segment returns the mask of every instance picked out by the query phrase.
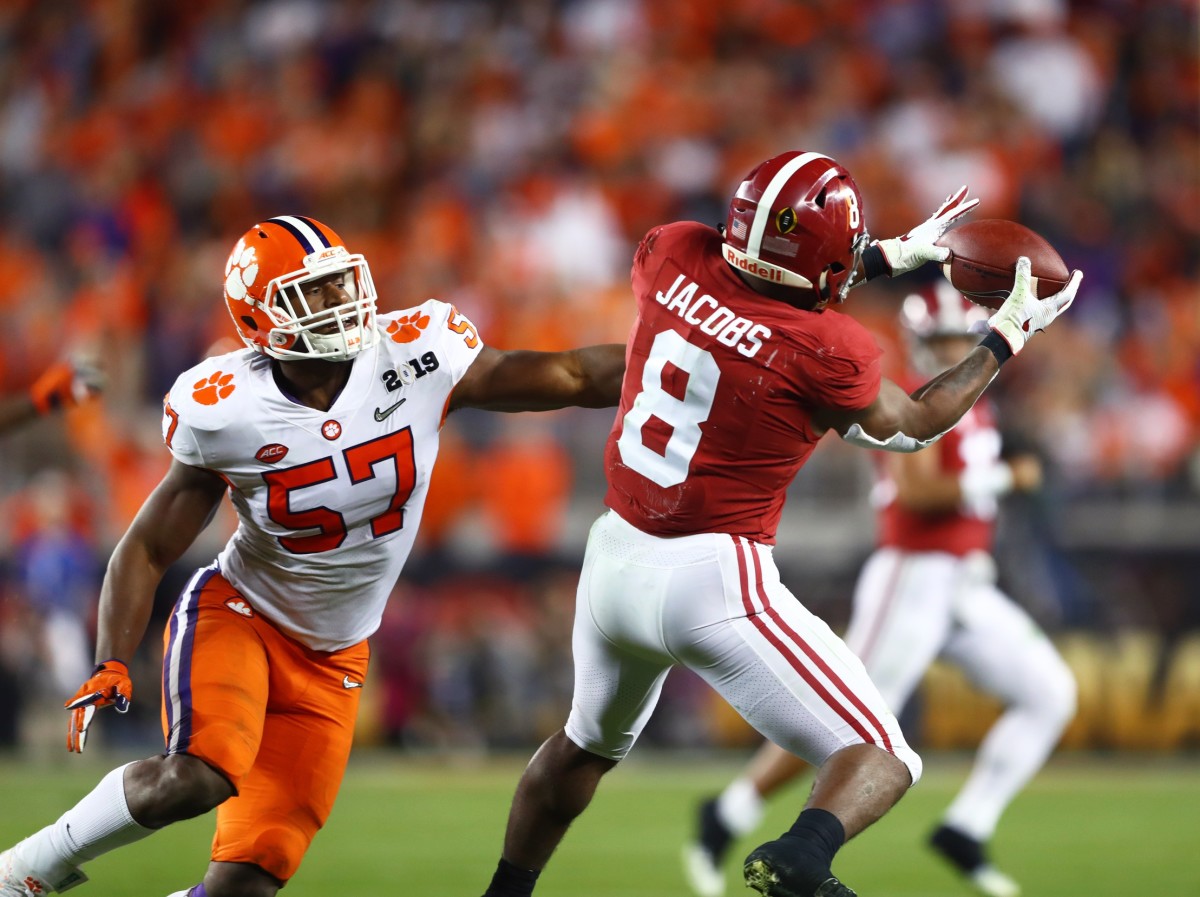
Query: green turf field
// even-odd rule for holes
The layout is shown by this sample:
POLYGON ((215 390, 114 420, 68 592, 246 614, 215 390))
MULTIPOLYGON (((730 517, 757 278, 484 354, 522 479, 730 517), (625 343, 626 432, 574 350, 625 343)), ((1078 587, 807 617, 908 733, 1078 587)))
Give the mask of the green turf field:
MULTIPOLYGON (((1181 897, 1200 896, 1200 758, 1128 757, 1110 760, 1058 756, 1007 813, 995 843, 996 858, 1025 885, 1025 897, 1124 897, 1135 894, 1181 897)), ((292 897, 360 896, 480 897, 496 861, 510 795, 524 759, 449 762, 364 754, 355 760, 333 816, 286 893, 292 897)), ((591 809, 572 831, 538 886, 539 897, 687 897, 678 867, 678 852, 698 796, 719 787, 736 768, 736 762, 672 758, 645 753, 609 775, 591 809)), ((834 868, 863 897, 952 897, 969 894, 921 845, 922 839, 966 771, 961 757, 926 757, 926 778, 885 819, 841 851, 834 868)), ((74 892, 109 897, 160 897, 198 881, 205 867, 212 820, 205 818, 173 827, 87 866, 93 882, 74 892)), ((52 763, 0 761, 0 842, 6 845, 55 817, 106 771, 101 757, 52 763)), ((731 858, 730 895, 748 894, 737 876, 737 861, 755 845, 790 824, 803 794, 801 789, 772 805, 762 838, 748 842, 731 858)))

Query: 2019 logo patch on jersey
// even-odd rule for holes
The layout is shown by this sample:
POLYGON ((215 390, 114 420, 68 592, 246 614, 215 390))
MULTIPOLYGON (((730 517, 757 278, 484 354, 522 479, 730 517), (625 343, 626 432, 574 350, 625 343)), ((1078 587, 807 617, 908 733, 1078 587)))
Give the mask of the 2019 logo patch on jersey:
POLYGON ((234 392, 236 387, 233 383, 233 375, 217 371, 205 379, 197 381, 193 386, 193 398, 197 403, 205 405, 214 405, 234 392))
POLYGON ((417 312, 407 315, 401 316, 388 324, 387 333, 394 342, 401 343, 406 343, 414 341, 420 337, 423 330, 427 328, 431 320, 430 315, 417 312))

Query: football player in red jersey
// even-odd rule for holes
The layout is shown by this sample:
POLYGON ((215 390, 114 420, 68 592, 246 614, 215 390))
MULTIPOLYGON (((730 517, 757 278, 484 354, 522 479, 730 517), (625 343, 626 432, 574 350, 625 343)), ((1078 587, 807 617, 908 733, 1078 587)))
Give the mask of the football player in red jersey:
POLYGON ((116 768, 64 815, 0 855, 0 897, 39 897, 84 883, 82 864, 168 825, 216 809, 216 831, 204 880, 185 892, 192 897, 271 897, 292 877, 331 809, 346 766, 368 665, 368 644, 416 536, 446 414, 468 407, 512 411, 616 405, 626 357, 620 344, 557 352, 505 351, 486 345, 471 321, 448 303, 430 299, 415 308, 379 315, 368 263, 325 224, 303 216, 277 216, 254 225, 237 241, 224 269, 225 302, 246 349, 207 358, 180 375, 164 402, 163 436, 173 462, 113 552, 102 587, 97 626, 96 669, 69 701, 68 750, 82 752, 96 708, 128 709, 134 693, 128 662, 144 634, 162 574, 199 536, 228 492, 240 525, 213 563, 194 572, 171 613, 164 637, 162 684, 163 753, 116 768))
POLYGON ((54 364, 40 375, 25 395, 18 395, 0 400, 0 435, 14 430, 38 418, 60 410, 71 408, 98 395, 103 389, 103 378, 98 368, 84 361, 65 361, 54 364))
POLYGON ((1019 262, 1011 296, 989 320, 991 333, 960 363, 910 394, 881 375, 880 350, 862 325, 827 306, 843 300, 859 275, 900 274, 948 255, 935 241, 973 205, 962 188, 928 219, 901 238, 870 242, 861 195, 847 169, 821 153, 791 151, 772 158, 750 171, 731 201, 724 231, 685 221, 653 228, 636 249, 631 276, 638 314, 629 338, 621 402, 606 451, 608 509, 592 527, 581 575, 573 635, 575 693, 567 724, 540 747, 520 780, 510 811, 503 849, 486 897, 526 896, 572 821, 587 806, 601 777, 628 753, 652 712, 667 672, 680 663, 704 678, 761 734, 819 768, 811 796, 791 830, 752 852, 744 865, 747 883, 769 897, 831 897, 852 894, 830 871, 836 850, 889 809, 920 775, 920 760, 906 743, 893 715, 854 654, 781 583, 771 552, 787 487, 826 430, 863 447, 909 452, 929 445, 965 415, 1005 361, 1072 302, 1082 276, 1077 271, 1061 293, 1041 301, 1030 292, 1028 258, 1019 262))
MULTIPOLYGON (((1031 618, 996 587, 991 548, 998 498, 1007 493, 1036 490, 1042 482, 1038 456, 1018 453, 1004 459, 989 404, 981 400, 936 445, 920 453, 881 455, 880 475, 873 496, 879 509, 878 547, 862 568, 854 595, 852 617, 845 639, 891 708, 902 709, 935 657, 957 665, 976 685, 1006 705, 981 745, 971 774, 930 838, 930 845, 986 897, 1015 897, 1021 891, 1015 881, 989 863, 986 848, 1002 812, 1048 757, 1075 710, 1075 683, 1069 668, 1031 618)), ((764 802, 808 769, 801 758, 768 741, 721 794, 700 804, 697 839, 684 850, 684 873, 697 897, 719 897, 726 892, 722 861, 733 838, 747 834, 761 822, 764 802)), ((954 366, 977 345, 986 310, 966 300, 943 280, 905 298, 900 317, 910 342, 914 381, 954 366)))

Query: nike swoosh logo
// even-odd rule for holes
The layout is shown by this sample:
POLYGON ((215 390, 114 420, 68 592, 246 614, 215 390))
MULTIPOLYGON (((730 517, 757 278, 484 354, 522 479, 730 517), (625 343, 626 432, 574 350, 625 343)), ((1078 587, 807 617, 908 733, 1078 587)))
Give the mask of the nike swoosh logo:
POLYGON ((348 675, 344 676, 342 684, 345 689, 361 688, 363 687, 363 683, 351 680, 348 675))
POLYGON ((401 398, 399 401, 385 409, 376 408, 374 411, 374 417, 377 422, 382 422, 388 417, 406 401, 406 398, 401 398))

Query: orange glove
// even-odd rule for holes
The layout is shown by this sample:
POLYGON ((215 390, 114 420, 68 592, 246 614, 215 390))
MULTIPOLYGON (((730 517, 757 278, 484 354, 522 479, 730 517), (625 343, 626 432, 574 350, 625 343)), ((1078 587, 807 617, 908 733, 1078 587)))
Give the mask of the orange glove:
POLYGON ((110 659, 98 665, 89 679, 81 687, 73 698, 65 703, 65 708, 71 711, 67 740, 67 751, 82 753, 86 742, 88 727, 97 708, 112 705, 120 713, 128 712, 132 696, 132 684, 126 664, 120 660, 110 659))
POLYGON ((31 387, 30 396, 38 413, 44 415, 56 409, 72 407, 99 393, 103 386, 103 379, 99 370, 90 364, 80 361, 71 362, 63 361, 55 364, 43 373, 31 387))

